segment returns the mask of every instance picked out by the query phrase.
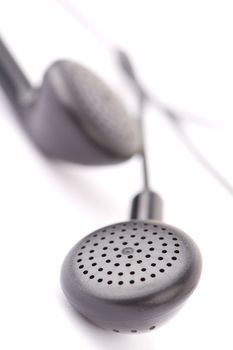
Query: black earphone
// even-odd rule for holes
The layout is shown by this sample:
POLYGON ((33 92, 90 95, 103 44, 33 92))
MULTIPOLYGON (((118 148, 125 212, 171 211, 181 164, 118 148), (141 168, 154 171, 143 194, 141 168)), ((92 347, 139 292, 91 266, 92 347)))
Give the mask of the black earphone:
MULTIPOLYGON (((141 119, 129 116, 118 98, 96 75, 77 63, 66 61, 57 61, 46 72, 42 86, 38 89, 32 87, 2 41, 0 39, 0 83, 14 107, 22 125, 36 145, 49 157, 89 165, 113 164, 124 161, 136 154, 142 155, 144 174, 144 189, 133 201, 130 221, 119 223, 102 228, 90 234, 77 243, 66 256, 61 273, 61 282, 64 293, 74 308, 96 325, 117 332, 129 332, 134 333, 152 330, 171 317, 194 290, 199 280, 201 271, 201 256, 198 248, 189 236, 175 227, 162 223, 162 199, 149 189, 141 119)), ((127 57, 121 54, 122 65, 127 74, 134 80, 139 99, 139 114, 142 114, 145 97, 139 86, 131 64, 127 57)))

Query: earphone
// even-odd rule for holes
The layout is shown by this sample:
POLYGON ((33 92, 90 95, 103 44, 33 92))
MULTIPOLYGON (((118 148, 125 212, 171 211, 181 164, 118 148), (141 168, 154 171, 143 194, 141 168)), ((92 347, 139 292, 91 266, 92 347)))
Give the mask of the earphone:
MULTIPOLYGON (((144 189, 133 201, 130 221, 114 224, 97 230, 79 241, 67 255, 62 265, 61 276, 62 288, 69 302, 84 316, 99 327, 117 332, 129 332, 134 333, 152 330, 166 321, 179 309, 196 287, 201 273, 201 257, 198 247, 188 235, 175 227, 162 223, 162 199, 149 189, 147 168, 141 121, 128 115, 124 106, 118 98, 96 75, 77 63, 65 61, 57 61, 47 70, 41 88, 33 89, 2 41, 0 39, 0 83, 14 108, 24 129, 43 153, 49 157, 89 165, 113 164, 124 161, 137 154, 142 155, 144 174, 144 189)), ((142 113, 144 101, 143 91, 138 88, 139 106, 139 114, 142 113)), ((129 61, 124 60, 125 69, 133 76, 133 71, 129 61)))

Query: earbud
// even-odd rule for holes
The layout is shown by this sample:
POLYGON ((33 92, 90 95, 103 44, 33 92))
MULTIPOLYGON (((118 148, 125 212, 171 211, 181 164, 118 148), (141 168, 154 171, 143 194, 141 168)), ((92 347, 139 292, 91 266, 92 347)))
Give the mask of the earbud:
MULTIPOLYGON (((63 290, 70 304, 79 312, 93 323, 99 327, 117 332, 129 332, 133 333, 149 331, 161 325, 176 313, 195 288, 199 280, 201 269, 201 258, 199 250, 191 238, 185 233, 174 227, 155 220, 140 220, 132 219, 131 221, 119 223, 102 228, 88 235, 75 245, 67 255, 63 264, 61 274, 61 281, 63 290)), ((134 203, 132 214, 142 212, 142 207, 137 205, 139 197, 145 202, 145 192, 143 196, 136 197, 136 208, 134 203)), ((150 193, 148 198, 155 204, 155 195, 150 193)), ((148 213, 152 214, 151 208, 156 206, 148 207, 148 213)))
POLYGON ((51 65, 45 74, 42 85, 39 89, 33 89, 0 39, 0 82, 20 117, 23 126, 33 140, 45 154, 52 158, 90 165, 117 163, 128 159, 135 154, 140 153, 142 149, 139 123, 137 119, 129 116, 122 102, 101 79, 84 67, 76 63, 68 61, 59 61, 51 65))

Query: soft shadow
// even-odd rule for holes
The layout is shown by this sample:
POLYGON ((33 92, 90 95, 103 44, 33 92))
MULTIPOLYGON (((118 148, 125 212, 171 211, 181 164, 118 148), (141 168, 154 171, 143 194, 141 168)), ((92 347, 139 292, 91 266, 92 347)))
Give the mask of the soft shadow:
POLYGON ((85 178, 85 174, 88 172, 88 168, 86 168, 84 173, 84 168, 77 165, 70 166, 64 163, 60 162, 51 162, 50 169, 54 174, 59 181, 66 190, 79 201, 90 207, 90 211, 95 210, 99 211, 106 214, 112 215, 112 213, 119 211, 119 207, 116 206, 112 196, 108 194, 106 189, 104 192, 102 186, 97 186, 96 182, 92 182, 91 177, 85 178))

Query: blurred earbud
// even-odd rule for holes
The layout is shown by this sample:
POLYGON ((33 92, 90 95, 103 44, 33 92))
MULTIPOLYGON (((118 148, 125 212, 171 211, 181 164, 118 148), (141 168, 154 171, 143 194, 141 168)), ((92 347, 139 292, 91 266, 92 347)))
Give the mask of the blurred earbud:
POLYGON ((88 165, 109 164, 120 162, 128 159, 134 155, 141 152, 141 138, 139 122, 128 114, 122 102, 100 78, 84 67, 76 63, 68 61, 59 61, 51 65, 45 74, 42 86, 38 89, 34 89, 27 80, 9 52, 0 39, 0 82, 20 116, 23 126, 30 135, 32 139, 46 155, 55 158, 88 165))
POLYGON ((140 138, 139 125, 137 120, 129 116, 124 106, 115 94, 94 74, 79 64, 68 61, 59 61, 52 65, 45 74, 43 84, 38 93, 38 97, 27 118, 27 126, 30 133, 43 150, 50 155, 83 164, 98 164, 113 163, 125 160, 129 158, 136 153, 140 152, 140 138))

